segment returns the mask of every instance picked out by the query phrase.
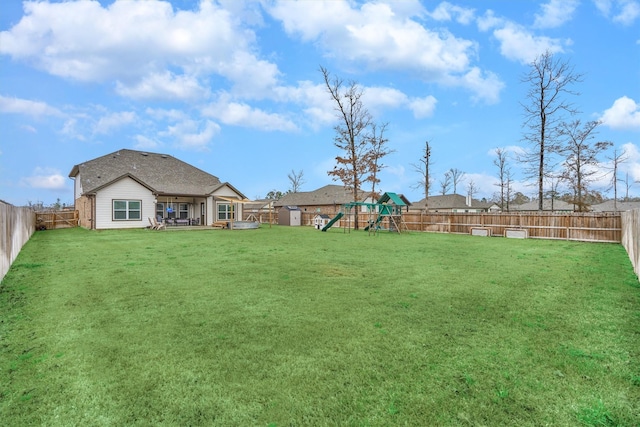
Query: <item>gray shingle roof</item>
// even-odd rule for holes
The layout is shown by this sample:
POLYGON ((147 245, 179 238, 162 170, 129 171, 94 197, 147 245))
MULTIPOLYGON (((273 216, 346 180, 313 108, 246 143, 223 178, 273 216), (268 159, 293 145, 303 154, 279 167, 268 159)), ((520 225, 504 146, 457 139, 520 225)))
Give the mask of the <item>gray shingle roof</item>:
POLYGON ((478 208, 478 209, 490 207, 492 204, 473 199, 470 207, 466 203, 466 197, 458 194, 449 194, 447 195, 442 195, 430 196, 417 202, 412 203, 412 209, 424 209, 427 201, 428 203, 428 209, 459 209, 478 208))
POLYGON ((333 204, 339 205, 351 202, 353 202, 353 197, 352 192, 347 190, 342 185, 327 185, 316 190, 308 192, 289 193, 285 195, 273 204, 278 207, 289 205, 310 206, 332 205, 333 204))
POLYGON ((617 211, 620 212, 637 209, 640 209, 640 201, 632 202, 627 202, 619 201, 615 202, 615 204, 613 200, 608 200, 603 203, 591 206, 590 209, 595 212, 613 212, 617 211))
MULTIPOLYGON (((553 210, 552 207, 552 201, 549 199, 543 199, 543 211, 574 211, 574 205, 570 204, 558 199, 553 199, 553 210)), ((531 201, 520 205, 510 204, 509 206, 509 210, 514 211, 537 211, 539 207, 538 200, 533 200, 531 201)))
POLYGON ((186 195, 206 195, 223 185, 218 178, 178 159, 170 155, 124 149, 75 165, 68 176, 74 178, 80 176, 83 194, 91 193, 126 176, 130 176, 159 194, 186 195))

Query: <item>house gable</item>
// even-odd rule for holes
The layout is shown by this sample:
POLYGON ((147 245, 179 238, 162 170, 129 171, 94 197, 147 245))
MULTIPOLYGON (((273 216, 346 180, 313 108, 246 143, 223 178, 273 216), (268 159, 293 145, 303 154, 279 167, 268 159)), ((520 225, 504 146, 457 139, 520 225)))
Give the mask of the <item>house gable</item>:
POLYGON ((95 228, 100 229, 140 228, 145 227, 148 223, 148 217, 155 217, 155 197, 153 193, 150 189, 129 176, 126 176, 115 181, 108 185, 102 187, 95 192, 95 228), (114 200, 125 200, 140 201, 141 205, 141 212, 140 219, 130 220, 115 220, 113 217, 113 204, 114 200))

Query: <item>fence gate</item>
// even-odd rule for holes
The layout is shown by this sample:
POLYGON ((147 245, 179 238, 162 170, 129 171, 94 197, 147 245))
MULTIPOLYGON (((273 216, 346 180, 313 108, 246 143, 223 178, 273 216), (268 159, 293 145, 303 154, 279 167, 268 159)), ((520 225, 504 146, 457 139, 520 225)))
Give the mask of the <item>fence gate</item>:
POLYGON ((49 229, 70 228, 78 226, 79 216, 77 209, 72 211, 60 211, 36 212, 36 229, 39 230, 49 229))

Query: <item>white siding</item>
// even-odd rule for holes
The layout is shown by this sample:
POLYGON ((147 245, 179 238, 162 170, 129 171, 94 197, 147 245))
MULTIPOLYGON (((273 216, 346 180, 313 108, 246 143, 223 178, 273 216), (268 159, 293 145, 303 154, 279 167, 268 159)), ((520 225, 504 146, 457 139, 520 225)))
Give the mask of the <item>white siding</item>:
POLYGON ((96 196, 96 229, 144 228, 149 225, 148 217, 155 217, 155 210, 154 197, 151 191, 134 180, 128 177, 120 180, 99 191, 96 196), (112 214, 113 199, 122 200, 141 200, 142 204, 141 209, 141 220, 113 221, 112 214))
POLYGON ((82 188, 81 181, 79 173, 74 179, 74 195, 76 199, 82 196, 82 188))

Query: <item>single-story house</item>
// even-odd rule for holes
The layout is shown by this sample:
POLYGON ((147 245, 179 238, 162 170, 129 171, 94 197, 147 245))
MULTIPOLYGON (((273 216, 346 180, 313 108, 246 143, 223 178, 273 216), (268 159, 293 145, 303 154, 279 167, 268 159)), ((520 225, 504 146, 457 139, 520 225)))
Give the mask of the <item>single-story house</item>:
POLYGON ((222 182, 216 177, 170 155, 124 149, 75 165, 68 176, 74 180, 74 192, 75 208, 79 213, 80 226, 91 229, 142 228, 149 226, 149 218, 155 217, 159 220, 171 223, 184 223, 200 225, 209 225, 217 221, 223 221, 242 217, 242 203, 232 203, 228 199, 246 200, 245 196, 227 182, 222 182))
MULTIPOLYGON (((570 204, 559 199, 543 199, 543 211, 564 212, 574 212, 575 209, 573 204, 570 204)), ((511 211, 517 211, 524 212, 528 211, 533 212, 539 210, 539 205, 538 200, 531 200, 531 201, 520 205, 510 204, 508 209, 511 211)))
POLYGON ((608 200, 602 203, 590 206, 590 210, 594 212, 622 212, 631 210, 640 209, 640 201, 620 201, 608 200))
POLYGON ((430 196, 412 204, 409 209, 415 211, 442 212, 471 213, 492 212, 496 212, 500 211, 499 206, 495 203, 476 200, 468 196, 464 196, 457 194, 449 194, 447 195, 440 195, 430 196))
MULTIPOLYGON (((297 206, 303 214, 303 225, 313 225, 313 219, 316 214, 326 214, 333 217, 342 210, 342 205, 349 203, 354 202, 352 192, 341 185, 332 185, 330 184, 313 191, 305 192, 287 193, 273 204, 276 210, 284 206, 297 206)), ((359 202, 374 203, 377 201, 370 197, 368 193, 362 191, 359 202)), ((360 206, 361 212, 368 212, 367 206, 360 206)))

